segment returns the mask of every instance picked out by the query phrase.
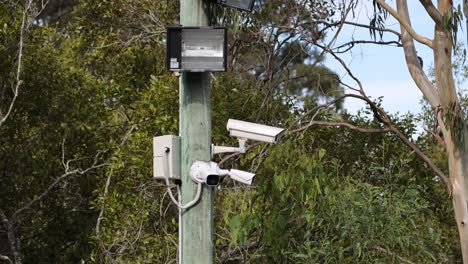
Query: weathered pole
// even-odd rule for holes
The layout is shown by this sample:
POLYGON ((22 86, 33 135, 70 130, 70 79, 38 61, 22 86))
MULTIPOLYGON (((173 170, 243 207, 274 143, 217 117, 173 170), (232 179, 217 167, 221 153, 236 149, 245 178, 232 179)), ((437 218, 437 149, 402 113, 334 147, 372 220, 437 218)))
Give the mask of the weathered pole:
MULTIPOLYGON (((182 204, 186 204, 195 197, 197 186, 190 178, 189 171, 191 164, 196 160, 210 161, 211 133, 211 97, 210 77, 208 73, 185 72, 181 74, 179 90, 180 96, 179 106, 180 116, 181 156, 181 177, 182 181, 181 192, 182 204)), ((212 240, 213 230, 213 188, 203 185, 202 195, 200 201, 190 209, 183 210, 179 225, 180 243, 180 263, 207 264, 213 263, 213 244, 212 240)), ((208 26, 207 6, 204 0, 180 0, 180 22, 182 26, 208 26)))

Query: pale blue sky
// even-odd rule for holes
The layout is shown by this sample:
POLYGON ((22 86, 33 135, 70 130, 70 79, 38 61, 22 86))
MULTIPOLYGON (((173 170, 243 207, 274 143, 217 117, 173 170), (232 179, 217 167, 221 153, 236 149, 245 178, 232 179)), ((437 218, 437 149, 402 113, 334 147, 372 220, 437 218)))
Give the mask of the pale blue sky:
MULTIPOLYGON (((358 45, 349 53, 345 54, 342 58, 347 64, 352 71, 354 75, 360 79, 368 96, 375 98, 383 96, 383 106, 388 112, 404 114, 408 112, 417 113, 421 111, 420 100, 422 96, 420 91, 415 85, 407 69, 402 48, 376 45, 370 44, 358 45)), ((420 34, 433 39, 434 24, 418 0, 408 0, 408 2, 413 28, 420 34)), ((348 26, 341 33, 337 43, 343 43, 353 38, 356 40, 363 39, 367 40, 370 38, 368 29, 358 29, 348 26)), ((433 56, 430 49, 416 42, 417 54, 424 59, 424 69, 427 73, 433 62, 433 56)), ((349 84, 354 87, 357 87, 345 73, 341 65, 330 56, 327 56, 326 65, 336 72, 349 84)), ((371 1, 369 0, 369 4, 360 8, 357 13, 357 19, 362 23, 368 24, 368 17, 373 11, 371 1)), ((365 105, 354 99, 346 99, 345 106, 352 114, 365 105)), ((395 20, 389 18, 388 23, 394 29, 399 32, 399 27, 395 20)), ((395 40, 395 37, 391 35, 386 35, 383 40, 395 40)), ((393 1, 388 1, 391 5, 395 6, 393 1)), ((461 33, 460 36, 465 36, 467 33, 461 33)), ((454 4, 459 4, 456 0, 454 4)))

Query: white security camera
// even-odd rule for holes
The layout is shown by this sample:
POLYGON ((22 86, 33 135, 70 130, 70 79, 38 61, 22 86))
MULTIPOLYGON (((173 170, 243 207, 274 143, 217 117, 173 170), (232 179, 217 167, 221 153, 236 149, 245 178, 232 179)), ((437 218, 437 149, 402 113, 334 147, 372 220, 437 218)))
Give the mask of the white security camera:
POLYGON ((231 169, 229 172, 229 176, 234 180, 235 180, 244 184, 252 185, 252 183, 255 177, 255 174, 241 170, 231 169))
POLYGON ((214 162, 202 161, 195 161, 192 165, 190 169, 190 175, 193 181, 197 182, 198 183, 205 183, 210 186, 216 186, 219 184, 220 180, 220 174, 218 165, 214 162))
POLYGON ((276 143, 278 139, 281 135, 284 130, 283 128, 274 127, 260 124, 243 121, 233 119, 229 119, 227 125, 227 130, 229 131, 230 135, 239 138, 270 143, 276 143))
POLYGON ((229 175, 232 179, 245 184, 251 185, 256 174, 235 169, 227 170, 220 169, 217 163, 208 161, 195 161, 192 165, 190 169, 190 175, 192 180, 198 183, 205 183, 210 186, 215 186, 219 185, 221 176, 225 175, 229 175))

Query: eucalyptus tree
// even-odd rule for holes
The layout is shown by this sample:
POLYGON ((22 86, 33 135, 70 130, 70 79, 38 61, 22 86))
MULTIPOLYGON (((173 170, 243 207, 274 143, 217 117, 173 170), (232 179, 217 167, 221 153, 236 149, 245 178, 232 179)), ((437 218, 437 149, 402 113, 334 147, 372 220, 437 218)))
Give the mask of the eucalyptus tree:
POLYGON ((332 22, 321 19, 315 19, 312 25, 322 25, 323 33, 330 32, 331 41, 327 42, 318 41, 315 35, 310 33, 311 29, 315 29, 308 23, 294 20, 294 15, 282 26, 292 28, 302 35, 302 39, 309 42, 311 46, 319 48, 340 62, 355 83, 348 86, 355 94, 347 94, 343 97, 359 98, 369 104, 375 117, 382 126, 377 130, 356 127, 347 123, 334 120, 310 120, 307 126, 317 125, 334 126, 340 126, 371 133, 377 132, 386 133, 392 133, 398 137, 420 157, 433 171, 445 186, 452 202, 459 234, 464 263, 468 263, 468 229, 467 225, 468 215, 468 130, 466 113, 462 111, 459 95, 453 78, 452 57, 461 18, 461 2, 457 9, 453 0, 438 0, 436 7, 432 1, 420 0, 419 2, 430 17, 434 31, 434 39, 420 35, 411 25, 412 12, 408 8, 408 0, 397 0, 393 6, 389 1, 381 0, 373 0, 374 14, 368 24, 360 24, 352 20, 354 16, 359 16, 354 11, 361 4, 371 3, 364 1, 290 1, 290 5, 294 6, 300 3, 310 11, 317 5, 326 4, 337 10, 336 20, 332 22), (433 133, 445 150, 448 170, 443 172, 413 141, 409 139, 396 128, 386 112, 366 96, 365 89, 359 79, 340 57, 339 51, 345 47, 348 50, 360 43, 392 44, 402 48, 405 55, 401 63, 406 66, 415 83, 431 106, 437 129, 433 133), (434 62, 435 82, 431 82, 423 70, 416 53, 415 42, 418 42, 431 50, 434 56, 434 62), (366 40, 355 40, 345 43, 337 43, 337 37, 342 31, 343 27, 362 27, 370 30, 372 39, 366 40), (387 26, 385 22, 388 17, 394 18, 399 26, 399 31, 387 26), (394 36, 392 42, 384 41, 383 37, 389 35, 394 36))

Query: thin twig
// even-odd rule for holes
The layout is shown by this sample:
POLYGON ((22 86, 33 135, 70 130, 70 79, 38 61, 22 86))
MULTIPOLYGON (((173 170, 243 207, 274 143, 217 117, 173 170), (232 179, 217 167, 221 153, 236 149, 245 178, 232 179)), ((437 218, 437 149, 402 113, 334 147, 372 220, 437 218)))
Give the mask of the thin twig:
POLYGON ((314 45, 319 48, 333 56, 342 66, 352 79, 356 82, 359 87, 359 92, 362 96, 366 96, 361 82, 352 72, 346 64, 329 46, 330 45, 323 45, 318 43, 317 40, 312 38, 308 36, 306 32, 303 30, 299 28, 293 28, 289 26, 283 26, 279 28, 284 28, 298 31, 301 35, 304 40, 313 45, 314 45))
POLYGON ((424 154, 415 143, 411 142, 408 138, 389 122, 386 122, 387 127, 381 128, 364 128, 356 126, 346 122, 324 121, 319 121, 311 120, 308 124, 297 129, 290 131, 293 133, 303 131, 314 125, 319 126, 345 127, 354 130, 365 133, 385 133, 390 132, 395 135, 418 156, 427 164, 436 175, 442 179, 446 186, 449 196, 452 192, 452 186, 447 176, 433 163, 431 159, 424 154))
MULTIPOLYGON (((382 32, 386 32, 391 33, 399 37, 400 37, 400 33, 392 29, 387 28, 383 28, 375 27, 365 24, 362 24, 350 21, 344 21, 343 24, 348 25, 370 29, 382 32)), ((335 27, 340 25, 341 23, 341 21, 340 21, 336 23, 329 23, 325 21, 318 22, 327 26, 327 28, 331 27, 335 27)))
POLYGON ((0 128, 3 123, 7 120, 11 113, 13 109, 18 96, 20 87, 24 83, 21 79, 22 69, 23 57, 24 41, 24 37, 25 29, 28 27, 27 22, 28 18, 28 14, 31 8, 33 1, 29 0, 23 12, 21 26, 20 31, 20 35, 18 52, 18 56, 16 74, 15 86, 13 89, 13 97, 8 108, 7 113, 3 114, 0 108, 0 128))
POLYGON ((254 241, 256 242, 252 242, 244 246, 238 247, 235 248, 226 252, 222 253, 221 257, 219 259, 220 263, 223 263, 234 258, 240 253, 245 250, 247 250, 259 247, 260 246, 260 242, 258 241, 254 241))
MULTIPOLYGON (((111 169, 107 178, 104 190, 104 193, 102 197, 102 203, 100 211, 96 222, 95 231, 96 235, 98 235, 100 231, 100 226, 104 212, 106 204, 106 199, 111 181, 111 180, 113 173, 113 169, 111 169)), ((132 132, 136 129, 137 125, 133 124, 127 132, 123 136, 119 145, 119 148, 124 145, 127 141, 132 132)))
POLYGON ((344 127, 361 132, 366 133, 382 133, 391 132, 391 128, 364 128, 353 125, 349 123, 344 122, 324 121, 317 121, 311 120, 308 124, 297 129, 291 131, 291 133, 294 133, 302 131, 307 129, 312 126, 323 126, 340 127, 344 127))
POLYGON ((332 38, 329 42, 327 46, 328 47, 330 48, 336 41, 343 27, 345 22, 348 15, 353 9, 353 2, 352 0, 349 4, 348 9, 347 7, 342 18, 337 24, 337 28, 338 28, 336 32, 332 38))
POLYGON ((101 207, 101 209, 96 222, 95 231, 96 235, 98 235, 100 231, 100 223, 101 223, 105 207, 105 199, 106 199, 113 172, 113 170, 112 168, 106 181, 106 182, 104 190, 103 201, 101 207))
MULTIPOLYGON (((335 58, 342 66, 352 79, 356 82, 359 87, 359 91, 361 94, 361 95, 365 96, 365 93, 361 82, 352 72, 343 60, 338 56, 336 54, 332 49, 327 46, 325 46, 315 42, 310 42, 312 43, 316 46, 327 52, 335 58)), ((307 41, 311 41, 310 39, 307 41)))
POLYGON ((399 261, 403 263, 413 264, 415 263, 411 261, 404 257, 402 257, 393 252, 389 250, 378 246, 375 246, 371 248, 373 249, 380 252, 384 253, 393 257, 399 258, 398 259, 399 261))
POLYGON ((401 141, 418 155, 431 169, 434 172, 443 180, 446 185, 449 196, 452 194, 452 185, 448 177, 433 163, 431 159, 424 154, 419 148, 417 145, 412 142, 402 133, 391 124, 390 125, 390 129, 392 133, 399 137, 401 141))
POLYGON ((83 175, 92 170, 94 170, 108 165, 107 163, 97 164, 97 159, 96 159, 93 165, 83 170, 81 169, 76 169, 69 171, 67 171, 56 179, 52 184, 50 184, 48 188, 28 203, 19 209, 15 211, 12 217, 12 221, 16 221, 18 216, 19 215, 25 211, 29 209, 35 204, 45 198, 50 192, 53 189, 63 180, 69 176, 77 174, 82 175, 83 175))
POLYGON ((376 41, 358 40, 354 40, 356 41, 351 41, 334 48, 332 49, 336 50, 336 53, 345 53, 352 49, 356 44, 368 44, 385 45, 389 46, 394 45, 397 47, 402 47, 402 44, 398 41, 376 41), (342 50, 339 50, 343 48, 346 48, 342 50))

